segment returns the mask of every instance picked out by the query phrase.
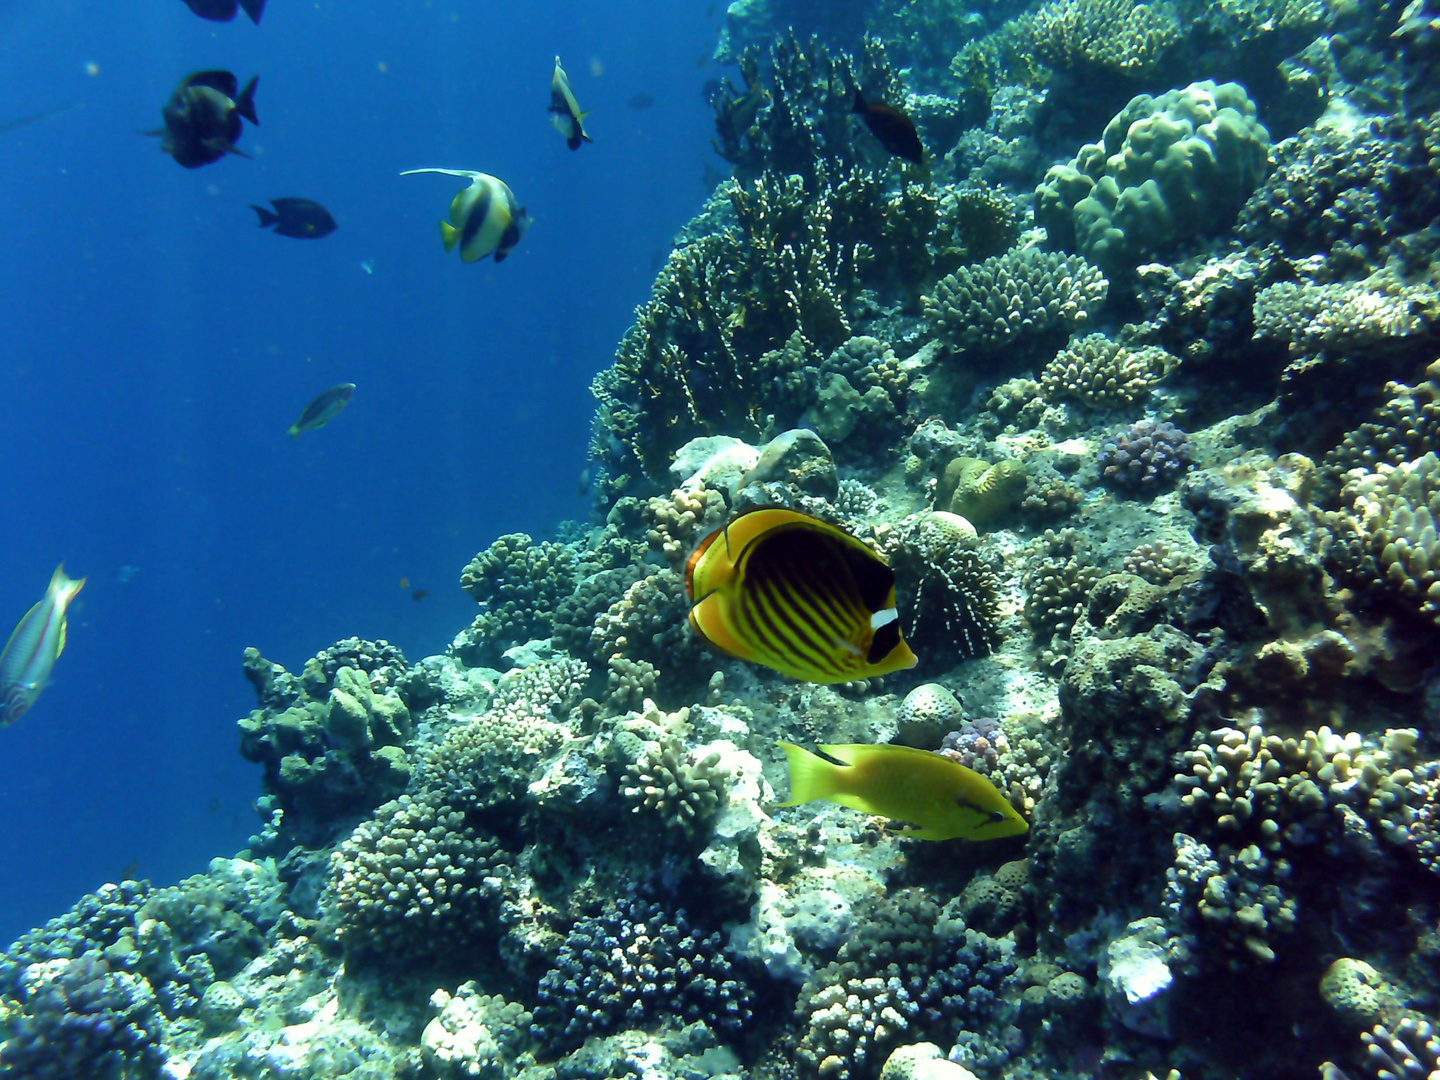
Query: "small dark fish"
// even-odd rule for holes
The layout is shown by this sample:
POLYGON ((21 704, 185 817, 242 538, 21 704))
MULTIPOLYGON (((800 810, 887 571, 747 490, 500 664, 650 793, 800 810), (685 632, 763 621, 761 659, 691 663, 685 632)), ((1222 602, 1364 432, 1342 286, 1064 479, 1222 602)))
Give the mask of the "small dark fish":
POLYGON ((866 103, 861 93, 857 88, 852 112, 860 115, 871 132, 888 152, 917 164, 923 164, 923 148, 914 123, 902 112, 888 105, 876 102, 866 103))
POLYGON ((299 420, 288 429, 287 434, 293 439, 303 432, 318 429, 337 416, 347 405, 353 394, 356 384, 340 384, 325 391, 315 398, 304 410, 299 420))
POLYGON ((629 108, 637 110, 647 109, 653 106, 654 102, 654 96, 647 92, 641 92, 636 94, 628 100, 627 104, 629 108))
POLYGON ((193 13, 202 18, 214 21, 229 21, 235 18, 238 9, 243 9, 253 22, 258 25, 267 0, 237 0, 209 0, 182 0, 193 13))
POLYGON ((83 103, 72 103, 72 104, 20 117, 0 124, 0 133, 4 133, 41 121, 65 114, 83 108, 83 103))
POLYGON ((134 880, 134 875, 138 870, 141 861, 137 859, 133 861, 122 871, 121 876, 122 881, 134 880))
POLYGON ((266 228, 275 225, 274 232, 279 235, 300 239, 320 239, 335 231, 338 226, 333 217, 321 204, 309 199, 294 197, 270 199, 274 212, 252 204, 251 208, 259 215, 259 227, 266 228))
POLYGON ((253 101, 259 76, 252 79, 237 96, 237 78, 229 71, 205 71, 188 76, 174 92, 162 111, 166 127, 145 133, 162 137, 161 149, 185 168, 196 168, 219 160, 229 154, 249 157, 234 146, 242 131, 241 118, 259 125, 253 101))
POLYGON ((415 601, 422 601, 431 595, 431 591, 423 588, 416 588, 412 594, 412 599, 415 601))
POLYGON ((213 796, 207 800, 207 812, 212 815, 217 814, 221 811, 223 805, 220 797, 213 796))

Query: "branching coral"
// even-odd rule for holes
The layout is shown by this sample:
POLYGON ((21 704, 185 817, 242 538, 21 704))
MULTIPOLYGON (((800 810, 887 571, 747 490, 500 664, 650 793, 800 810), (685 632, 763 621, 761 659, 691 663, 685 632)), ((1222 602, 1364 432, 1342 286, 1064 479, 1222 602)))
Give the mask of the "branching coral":
POLYGON ((536 542, 525 533, 503 535, 464 567, 460 584, 484 609, 465 636, 464 644, 457 650, 466 664, 497 664, 504 650, 535 637, 546 637, 551 634, 556 606, 574 590, 576 576, 574 552, 565 545, 549 541, 536 542))
POLYGON ((690 837, 707 825, 724 798, 727 773, 718 766, 720 754, 713 752, 700 759, 677 738, 671 737, 660 742, 647 744, 645 751, 626 769, 620 788, 621 795, 631 804, 632 813, 656 816, 667 830, 690 837))
POLYGON ((384 962, 401 955, 411 962, 439 960, 471 951, 494 932, 485 925, 492 921, 510 871, 508 856, 496 842, 465 823, 465 815, 436 790, 406 796, 382 805, 373 818, 361 824, 332 854, 328 898, 337 934, 350 954, 384 962))
POLYGON ((623 898, 596 917, 581 918, 570 930, 551 971, 540 980, 534 1012, 534 1035, 558 1050, 573 1048, 591 1034, 651 1024, 671 1019, 686 1023, 701 1019, 724 1036, 737 1037, 750 1015, 751 991, 725 956, 719 933, 706 933, 692 924, 683 910, 669 911, 656 902, 623 898))
POLYGON ((1164 0, 1148 3, 1133 0, 1053 0, 1015 20, 1011 32, 1032 49, 1039 60, 1051 68, 1084 76, 1097 71, 1137 79, 1153 73, 1172 47, 1181 40, 1181 23, 1172 5, 1164 0))
POLYGON ((922 298, 925 316, 933 332, 957 351, 972 350, 992 352, 1054 333, 1066 333, 1085 324, 1103 302, 1109 284, 1097 269, 1080 257, 1063 257, 1025 248, 963 267, 937 282, 932 294, 922 298))
POLYGON ((1091 334, 1073 341, 1050 361, 1041 374, 1040 385, 1045 396, 1052 401, 1070 400, 1095 410, 1128 408, 1143 402, 1151 392, 1179 362, 1177 358, 1155 346, 1127 347, 1101 334, 1091 334))

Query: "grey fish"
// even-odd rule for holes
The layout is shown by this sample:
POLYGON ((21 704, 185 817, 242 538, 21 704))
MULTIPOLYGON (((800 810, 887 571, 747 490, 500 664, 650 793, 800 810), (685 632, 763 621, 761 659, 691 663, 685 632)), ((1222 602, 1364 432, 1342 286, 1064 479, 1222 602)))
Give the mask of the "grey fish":
POLYGON ((318 429, 334 418, 346 407, 352 396, 356 384, 347 383, 334 386, 321 393, 304 409, 299 420, 288 429, 287 434, 293 439, 303 432, 318 429))

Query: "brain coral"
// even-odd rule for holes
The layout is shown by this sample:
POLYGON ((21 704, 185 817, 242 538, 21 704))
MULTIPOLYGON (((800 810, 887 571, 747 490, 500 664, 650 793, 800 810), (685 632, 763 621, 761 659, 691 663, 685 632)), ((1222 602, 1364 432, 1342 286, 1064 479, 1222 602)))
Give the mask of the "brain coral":
POLYGON ((1046 228, 1052 243, 1082 253, 1108 273, 1121 272, 1185 239, 1217 232, 1229 226, 1268 170, 1269 132, 1257 121, 1255 107, 1240 84, 1203 81, 1154 97, 1139 94, 1107 124, 1100 143, 1085 145, 1071 164, 1052 167, 1036 190, 1035 220, 1046 228))

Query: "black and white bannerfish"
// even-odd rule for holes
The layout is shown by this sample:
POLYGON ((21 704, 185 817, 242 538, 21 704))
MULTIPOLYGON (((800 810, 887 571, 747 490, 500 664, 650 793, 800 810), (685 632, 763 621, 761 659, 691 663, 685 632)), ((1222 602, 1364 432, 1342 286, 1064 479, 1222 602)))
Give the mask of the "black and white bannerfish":
POLYGON ((552 124, 565 138, 570 150, 578 150, 582 143, 593 141, 583 126, 583 121, 589 114, 580 110, 568 78, 557 55, 552 77, 551 102, 548 110, 552 124))
POLYGON ((347 383, 334 386, 322 392, 304 409, 299 419, 286 432, 292 439, 304 432, 319 429, 337 416, 347 406, 353 395, 356 384, 347 383))
POLYGON ((530 220, 524 207, 520 206, 509 186, 494 176, 480 172, 434 168, 406 170, 399 175, 433 173, 470 179, 471 185, 457 193, 450 206, 450 222, 440 221, 441 236, 447 253, 459 246, 462 262, 471 263, 493 254, 497 263, 503 261, 520 241, 529 227, 530 220))
POLYGON ((253 22, 258 26, 267 0, 237 0, 217 0, 183 0, 193 13, 202 18, 213 21, 229 21, 235 18, 238 10, 243 9, 253 22))
POLYGON ((173 93, 162 111, 166 127, 145 133, 162 138, 161 149, 185 168, 196 168, 219 160, 229 154, 249 157, 235 146, 242 132, 242 118, 255 125, 259 123, 254 104, 258 76, 251 79, 244 89, 237 94, 238 80, 230 71, 212 70, 189 75, 173 93))

